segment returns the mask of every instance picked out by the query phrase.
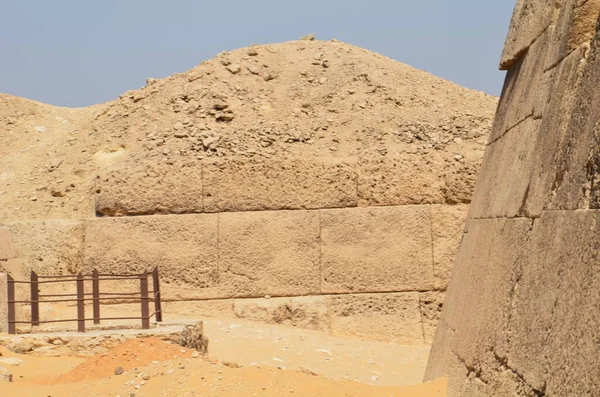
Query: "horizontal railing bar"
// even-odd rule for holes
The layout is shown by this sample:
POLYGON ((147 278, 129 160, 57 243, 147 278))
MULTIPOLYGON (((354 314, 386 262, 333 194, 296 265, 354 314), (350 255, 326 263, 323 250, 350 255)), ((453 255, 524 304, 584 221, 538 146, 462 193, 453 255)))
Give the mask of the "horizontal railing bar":
POLYGON ((108 293, 100 292, 100 295, 106 295, 110 296, 115 295, 119 296, 119 295, 123 296, 128 295, 140 295, 140 292, 128 293, 108 293))
POLYGON ((77 276, 75 275, 59 275, 55 276, 47 275, 38 275, 39 280, 40 279, 44 279, 61 278, 72 278, 77 276))
POLYGON ((142 274, 98 274, 99 277, 138 277, 142 276, 142 274))
MULTIPOLYGON (((79 295, 75 294, 54 294, 52 295, 39 295, 40 298, 45 297, 60 297, 75 296, 75 297, 79 295)), ((86 293, 83 295, 92 295, 92 293, 86 293)))
MULTIPOLYGON (((40 281, 36 283, 38 284, 43 284, 60 283, 75 282, 79 280, 76 278, 71 278, 73 279, 63 280, 52 280, 40 281)), ((81 280, 86 281, 90 281, 93 279, 89 278, 84 278, 81 280)))
POLYGON ((114 281, 133 280, 138 280, 143 277, 141 276, 137 276, 133 277, 113 277, 103 278, 99 278, 99 281, 114 281))

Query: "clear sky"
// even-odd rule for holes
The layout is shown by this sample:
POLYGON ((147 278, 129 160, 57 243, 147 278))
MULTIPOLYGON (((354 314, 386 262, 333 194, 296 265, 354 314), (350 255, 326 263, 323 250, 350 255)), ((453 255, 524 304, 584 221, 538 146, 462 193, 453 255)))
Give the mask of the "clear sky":
POLYGON ((333 38, 369 49, 473 89, 499 95, 505 74, 498 71, 498 63, 514 5, 514 0, 388 0, 359 1, 355 0, 222 0, 218 1, 182 0, 4 0, 0 12, 0 92, 16 95, 61 106, 85 106, 111 100, 128 90, 142 87, 147 77, 159 78, 187 70, 221 52, 251 45, 294 40, 309 33, 315 33, 318 39, 328 40, 333 38))

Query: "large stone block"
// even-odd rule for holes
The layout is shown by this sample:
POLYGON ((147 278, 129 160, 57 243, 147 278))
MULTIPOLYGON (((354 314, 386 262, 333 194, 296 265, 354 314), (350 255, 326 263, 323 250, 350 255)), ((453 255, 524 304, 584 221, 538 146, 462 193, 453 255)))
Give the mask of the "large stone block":
POLYGON ((556 65, 573 51, 580 46, 589 43, 594 36, 596 25, 600 11, 600 0, 562 0, 562 4, 555 27, 550 38, 549 46, 549 53, 546 62, 545 69, 548 69, 556 65))
MULTIPOLYGON (((596 88, 600 83, 600 40, 597 36, 593 42, 588 56, 582 67, 579 83, 575 88, 569 91, 574 98, 564 97, 566 111, 571 110, 563 120, 567 123, 561 144, 557 151, 551 174, 552 181, 551 190, 545 208, 552 209, 575 209, 600 208, 600 147, 598 143, 599 135, 597 121, 600 117, 600 93, 596 88), (569 103, 572 99, 573 105, 569 103)), ((553 125, 549 128, 560 128, 561 126, 553 125)), ((576 62, 578 54, 573 53, 576 62)))
POLYGON ((87 221, 84 252, 85 270, 98 269, 101 273, 124 274, 138 274, 144 271, 151 271, 155 266, 159 266, 162 284, 162 297, 166 300, 211 298, 223 297, 218 270, 217 235, 217 215, 182 215, 148 216, 128 218, 107 218, 87 221))
POLYGON ((224 290, 232 297, 247 297, 305 295, 317 293, 319 289, 319 211, 275 211, 271 212, 219 213, 219 276, 224 290))
POLYGON ((322 291, 326 293, 380 292, 426 290, 433 289, 434 285, 431 233, 431 222, 429 206, 403 206, 395 207, 365 208, 321 211, 322 265, 322 291))
MULTIPOLYGON (((469 366, 474 366, 478 359, 493 349, 499 355, 503 355, 507 349, 505 332, 515 286, 526 261, 532 221, 527 219, 494 219, 473 221, 463 240, 444 305, 442 320, 455 331, 455 337, 450 348, 456 354, 469 366)), ((434 350, 439 347, 434 344, 434 350)))
POLYGON ((403 159, 392 159, 364 160, 359 165, 359 176, 358 181, 359 201, 361 206, 394 206, 414 204, 440 204, 446 201, 445 192, 445 182, 443 174, 438 167, 423 161, 418 155, 403 159))
POLYGON ((476 188, 476 194, 470 208, 470 218, 477 218, 513 217, 523 215, 525 211, 525 204, 528 198, 535 157, 535 144, 540 132, 541 121, 528 118, 492 144, 488 148, 485 155, 476 188))
POLYGON ((12 236, 9 229, 5 228, 0 228, 0 261, 7 261, 8 259, 12 259, 16 257, 16 252, 12 236))
POLYGON ((442 205, 435 205, 431 207, 431 213, 433 236, 433 247, 434 267, 435 285, 436 289, 446 289, 449 281, 456 254, 462 237, 469 206, 463 205, 456 205, 452 206, 442 205))
POLYGON ((510 25, 500 63, 500 68, 504 70, 510 69, 553 22, 556 17, 556 12, 559 10, 554 6, 558 3, 554 0, 518 0, 514 10, 512 21, 510 25))
MULTIPOLYGON (((586 50, 581 48, 572 53, 554 68, 546 73, 549 77, 546 88, 549 93, 546 106, 547 110, 542 118, 539 132, 535 143, 534 160, 531 170, 531 179, 528 194, 525 201, 523 215, 539 217, 544 208, 554 208, 555 190, 562 184, 565 177, 565 159, 572 147, 570 124, 576 100, 576 93, 579 89, 582 72, 585 62, 583 62, 586 50)), ((581 131, 577 131, 575 139, 582 139, 581 131)))
POLYGON ((106 170, 101 171, 96 184, 96 213, 105 216, 140 215, 163 214, 186 214, 203 212, 202 195, 203 188, 202 165, 198 164, 182 167, 175 167, 170 165, 145 162, 140 164, 123 163, 106 170))
POLYGON ((512 295, 512 306, 506 333, 510 338, 506 355, 512 368, 519 373, 528 384, 537 389, 545 389, 547 395, 585 395, 590 390, 598 390, 600 386, 599 378, 590 374, 600 374, 600 364, 596 358, 600 354, 597 312, 600 308, 600 277, 596 274, 600 262, 598 255, 600 244, 596 236, 600 215, 599 211, 553 211, 545 213, 535 224, 529 246, 529 259, 523 269, 512 295))
POLYGON ((342 295, 331 297, 330 309, 333 334, 353 336, 371 339, 388 340, 403 344, 414 345, 424 344, 419 297, 419 293, 394 293, 390 294, 376 294, 342 295))
POLYGON ((57 220, 55 221, 44 221, 16 222, 4 225, 10 230, 13 237, 17 255, 22 265, 23 276, 28 275, 32 269, 41 275, 73 274, 78 272, 82 267, 82 247, 84 235, 84 227, 82 221, 57 220))
POLYGON ((424 381, 427 382, 444 377, 449 375, 451 365, 453 357, 453 352, 451 351, 451 347, 454 337, 454 330, 447 325, 443 320, 440 320, 436 328, 433 343, 436 348, 431 351, 427 365, 424 381))
POLYGON ((217 161, 206 164, 204 168, 204 204, 206 212, 305 209, 352 207, 357 206, 357 177, 353 166, 342 162, 329 162, 295 159, 291 160, 244 161, 240 160, 217 161))
POLYGON ((549 38, 552 32, 552 28, 543 34, 511 68, 507 74, 504 85, 501 98, 499 102, 493 127, 489 140, 493 143, 510 130, 526 119, 534 116, 539 117, 543 115, 546 102, 547 91, 543 88, 547 81, 544 75, 544 67, 547 56, 549 38))

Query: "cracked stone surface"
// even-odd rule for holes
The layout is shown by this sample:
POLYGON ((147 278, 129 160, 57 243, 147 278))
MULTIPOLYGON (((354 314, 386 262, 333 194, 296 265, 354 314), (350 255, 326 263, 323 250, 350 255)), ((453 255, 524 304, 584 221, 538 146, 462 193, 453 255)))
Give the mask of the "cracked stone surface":
POLYGON ((597 227, 600 220, 599 202, 600 160, 598 120, 600 116, 600 36, 594 27, 600 13, 600 2, 575 0, 556 2, 523 0, 518 2, 502 62, 509 70, 490 142, 486 151, 462 242, 456 260, 427 369, 426 380, 446 375, 449 379, 449 396, 572 396, 595 395, 600 388, 599 338, 597 313, 600 305, 600 287, 597 227))

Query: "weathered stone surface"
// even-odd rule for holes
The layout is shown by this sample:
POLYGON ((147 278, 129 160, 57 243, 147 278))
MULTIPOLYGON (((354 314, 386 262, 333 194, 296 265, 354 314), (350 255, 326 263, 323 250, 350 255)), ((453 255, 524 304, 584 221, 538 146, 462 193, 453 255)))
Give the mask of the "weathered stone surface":
POLYGON ((230 160, 212 162, 204 166, 204 204, 206 212, 305 209, 351 207, 357 206, 356 173, 353 166, 342 162, 332 163, 319 162, 297 159, 293 160, 253 161, 230 160))
POLYGON ((304 328, 325 331, 329 332, 331 328, 331 322, 328 310, 329 297, 313 296, 311 297, 277 298, 264 299, 235 299, 233 309, 235 316, 241 318, 269 323, 289 325, 304 328))
MULTIPOLYGON (((454 339, 454 330, 447 325, 443 320, 440 320, 435 330, 433 344, 436 348, 431 351, 427 365, 424 381, 427 382, 447 376, 451 373, 451 364, 453 359, 455 359, 454 354, 450 349, 454 339)), ((453 374, 453 378, 457 375, 453 374)))
POLYGON ((333 296, 330 309, 333 334, 354 336, 372 339, 391 340, 404 344, 424 344, 420 310, 419 293, 398 293, 396 294, 381 294, 347 295, 333 296))
POLYGON ((432 289, 434 285, 431 238, 431 222, 429 206, 405 206, 397 207, 365 208, 321 211, 321 232, 322 292, 332 293, 411 291, 432 289))
MULTIPOLYGON (((550 396, 587 395, 600 388, 600 365, 595 358, 600 354, 597 341, 600 337, 595 316, 600 306, 600 279, 597 275, 599 242, 596 235, 600 217, 597 190, 599 170, 598 120, 600 116, 600 95, 598 91, 600 63, 600 42, 596 36, 587 50, 588 36, 572 33, 583 23, 589 31, 590 18, 597 18, 600 8, 594 3, 567 1, 563 5, 560 23, 555 27, 567 33, 546 44, 554 51, 554 58, 544 76, 543 110, 522 122, 488 146, 469 218, 467 232, 460 247, 435 341, 428 368, 427 379, 445 374, 449 376, 449 396, 489 395, 550 396), (577 37, 575 46, 568 44, 572 37, 577 37)), ((523 106, 517 91, 504 92, 503 102, 507 108, 523 106)), ((509 117, 506 112, 498 116, 497 123, 509 117)), ((527 87, 529 82, 516 83, 527 87)), ((519 63, 530 57, 530 52, 519 63)))
POLYGON ((600 147, 598 143, 599 136, 597 122, 600 115, 600 95, 595 88, 600 82, 600 76, 598 72, 600 65, 600 41, 597 36, 592 43, 590 52, 586 62, 583 66, 579 83, 572 92, 574 98, 565 97, 564 101, 573 101, 571 112, 563 119, 568 123, 565 129, 564 143, 560 147, 551 171, 553 180, 552 193, 545 208, 554 209, 573 209, 600 208, 600 194, 598 189, 600 177, 600 147))
POLYGON ((432 228, 433 234, 433 253, 434 267, 435 287, 438 289, 446 289, 449 281, 456 254, 461 240, 468 211, 468 206, 464 205, 447 206, 445 205, 435 205, 431 207, 432 228))
POLYGON ((432 291, 419 294, 420 302, 420 309, 422 317, 423 329, 423 336, 426 344, 431 344, 433 340, 443 306, 444 292, 432 291))
POLYGON ((421 162, 416 156, 410 160, 394 159, 387 159, 364 161, 359 164, 358 193, 361 206, 390 206, 414 204, 427 204, 442 203, 446 202, 444 193, 445 185, 444 178, 438 167, 421 162))
POLYGON ((556 65, 573 51, 581 45, 589 43, 594 35, 596 25, 600 11, 600 0, 562 0, 562 4, 559 15, 548 46, 549 52, 546 62, 545 69, 548 69, 556 65))
POLYGON ((522 56, 527 50, 542 34, 551 24, 556 17, 556 11, 555 4, 558 3, 554 0, 518 0, 514 11, 512 20, 506 40, 500 63, 500 68, 504 70, 510 69, 522 56))
POLYGON ((9 229, 5 228, 0 228, 0 261, 6 261, 10 259, 16 258, 16 252, 12 236, 9 229))
MULTIPOLYGON (((544 208, 557 208, 554 204, 556 189, 561 185, 564 178, 565 158, 572 145, 569 132, 572 115, 576 100, 576 93, 580 84, 582 70, 585 65, 584 58, 586 49, 580 48, 572 53, 553 69, 547 72, 548 78, 546 89, 548 93, 546 109, 535 144, 534 160, 531 170, 531 179, 529 187, 529 193, 525 201, 523 215, 539 217, 544 208)), ((576 140, 582 138, 578 132, 576 140)))
POLYGON ((477 192, 470 209, 469 216, 475 218, 513 217, 524 214, 535 156, 535 143, 540 131, 541 121, 528 118, 490 145, 485 155, 480 175, 484 175, 478 179, 477 192))
POLYGON ((86 235, 84 251, 85 271, 96 268, 102 273, 126 274, 150 271, 157 265, 160 269, 163 293, 163 299, 188 299, 221 297, 218 268, 217 239, 217 215, 169 215, 129 218, 109 218, 87 221, 86 226, 86 235))
POLYGON ((552 28, 544 33, 515 64, 507 73, 501 97, 489 141, 494 142, 510 130, 528 118, 532 118, 534 114, 538 117, 542 115, 545 105, 545 96, 546 92, 543 88, 543 84, 547 82, 544 76, 544 67, 547 56, 549 38, 552 32, 552 28))
POLYGON ((219 215, 219 276, 223 283, 223 287, 231 297, 260 297, 266 295, 276 296, 302 295, 313 294, 319 291, 319 213, 315 211, 275 211, 265 212, 226 213, 219 215))
POLYGON ((203 212, 202 195, 203 187, 202 164, 182 167, 177 167, 148 162, 140 164, 123 163, 101 172, 96 183, 96 213, 105 216, 141 215, 162 214, 185 214, 203 212))
MULTIPOLYGON (((33 270, 41 275, 74 274, 82 268, 82 247, 84 231, 83 223, 79 221, 58 220, 56 221, 44 221, 16 222, 5 225, 12 234, 18 258, 22 266, 23 276, 33 270)), ((17 264, 12 264, 13 272, 17 264)))

